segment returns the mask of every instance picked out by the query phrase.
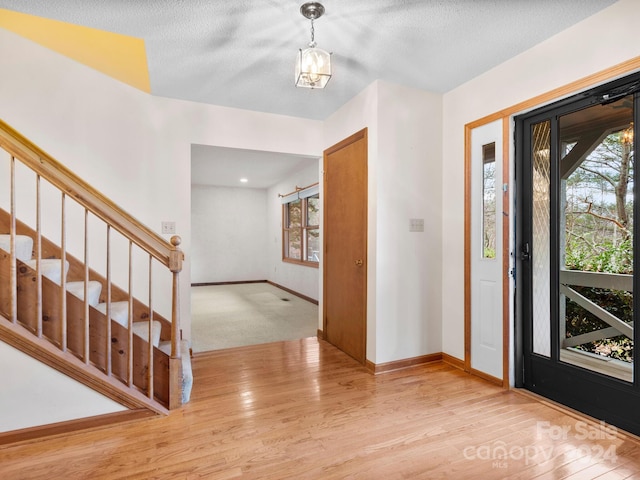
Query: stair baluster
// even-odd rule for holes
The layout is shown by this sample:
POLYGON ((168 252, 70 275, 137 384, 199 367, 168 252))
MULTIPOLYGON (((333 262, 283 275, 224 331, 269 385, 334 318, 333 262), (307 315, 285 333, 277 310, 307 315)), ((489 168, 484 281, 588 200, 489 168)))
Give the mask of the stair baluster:
POLYGON ((106 316, 105 355, 105 372, 108 376, 112 376, 112 352, 111 348, 112 328, 111 322, 112 314, 112 290, 111 267, 111 226, 107 224, 106 235, 106 283, 107 287, 106 300, 106 316))
POLYGON ((36 334, 38 338, 42 338, 43 332, 43 310, 42 277, 42 244, 41 221, 42 206, 41 203, 41 179, 40 175, 36 174, 36 245, 35 245, 36 261, 36 334))
POLYGON ((84 284, 83 290, 84 294, 83 301, 83 318, 84 322, 83 335, 83 359, 86 365, 89 365, 90 361, 90 323, 89 282, 90 278, 89 273, 89 241, 88 218, 89 212, 85 207, 84 212, 84 276, 83 280, 84 284))
MULTIPOLYGON (((128 339, 127 366, 127 383, 129 387, 133 386, 134 377, 133 346, 134 339, 133 338, 133 261, 133 242, 129 240, 128 259, 129 257, 128 276, 128 318, 129 320, 127 333, 128 339)), ((149 340, 153 337, 149 336, 149 340)))
POLYGON ((60 348, 63 352, 67 352, 67 303, 66 292, 67 294, 65 269, 66 263, 66 195, 62 191, 61 198, 61 257, 60 261, 61 265, 60 292, 60 348))
POLYGON ((153 344, 151 340, 153 337, 152 326, 153 328, 153 293, 152 295, 153 287, 153 257, 149 254, 149 279, 148 283, 149 287, 149 294, 148 305, 149 309, 148 324, 148 336, 149 340, 148 349, 148 367, 147 376, 148 394, 149 398, 153 398, 154 392, 154 378, 153 373, 154 371, 153 344))
POLYGON ((17 324, 17 269, 16 246, 16 241, 15 237, 16 233, 16 208, 15 185, 15 170, 16 166, 15 157, 11 154, 10 167, 10 191, 10 210, 11 214, 10 225, 10 244, 9 248, 10 258, 10 272, 9 270, 11 288, 10 299, 10 319, 13 324, 17 324))

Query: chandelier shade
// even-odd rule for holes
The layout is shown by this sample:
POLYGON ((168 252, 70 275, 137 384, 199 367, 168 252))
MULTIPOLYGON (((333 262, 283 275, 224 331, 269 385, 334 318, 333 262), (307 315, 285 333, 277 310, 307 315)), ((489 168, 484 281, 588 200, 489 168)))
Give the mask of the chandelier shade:
POLYGON ((328 82, 332 75, 331 70, 331 55, 324 50, 314 47, 310 47, 306 49, 300 49, 296 64, 295 74, 296 86, 306 88, 324 88, 328 82))

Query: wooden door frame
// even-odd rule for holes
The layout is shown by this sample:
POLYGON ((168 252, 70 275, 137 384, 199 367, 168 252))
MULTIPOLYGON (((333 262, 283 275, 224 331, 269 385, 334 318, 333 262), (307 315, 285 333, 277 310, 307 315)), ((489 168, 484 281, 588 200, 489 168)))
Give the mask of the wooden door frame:
MULTIPOLYGON (((509 214, 509 191, 512 186, 510 179, 510 169, 512 158, 510 146, 510 129, 515 115, 560 99, 574 93, 591 88, 614 79, 640 70, 640 56, 638 56, 565 85, 531 98, 464 125, 464 300, 464 371, 476 375, 503 386, 503 388, 509 388, 509 372, 512 359, 509 354, 511 334, 510 309, 510 278, 509 274, 510 260, 510 251, 509 236, 512 226, 509 214), (503 299, 502 303, 503 327, 503 372, 500 379, 471 368, 471 202, 471 136, 474 129, 502 119, 503 145, 503 183, 508 185, 507 193, 503 191, 503 226, 502 230, 503 246, 502 260, 503 264, 503 299)), ((521 353, 515 348, 516 357, 521 353)), ((514 343, 517 346, 517 338, 514 343)))
MULTIPOLYGON (((495 213, 502 216, 502 358, 502 378, 498 378, 475 369, 471 367, 471 202, 471 135, 474 129, 502 119, 502 174, 501 185, 510 185, 509 176, 511 171, 510 167, 509 142, 510 116, 490 116, 464 126, 464 291, 464 371, 476 375, 494 383, 507 387, 509 386, 509 256, 509 233, 511 226, 509 215, 509 197, 510 187, 506 191, 501 187, 502 194, 502 212, 495 213)), ((501 148, 496 144, 496 149, 501 148)))
MULTIPOLYGON (((365 206, 366 213, 365 217, 364 262, 365 274, 364 297, 364 313, 362 346, 364 354, 362 364, 366 366, 367 360, 367 323, 368 317, 367 313, 368 293, 368 189, 369 185, 368 174, 368 127, 362 129, 324 150, 323 155, 323 195, 326 196, 327 188, 327 179, 324 173, 327 169, 327 156, 359 140, 364 140, 366 149, 366 153, 365 164, 367 169, 366 176, 366 185, 364 186, 365 206)), ((327 341, 327 314, 326 309, 327 301, 326 297, 327 293, 326 285, 328 280, 326 273, 326 259, 325 238, 327 222, 325 200, 323 200, 323 223, 322 227, 323 235, 323 256, 322 260, 323 264, 322 275, 323 288, 322 315, 323 328, 322 339, 327 341)))
POLYGON ((465 323, 465 347, 464 370, 494 383, 508 387, 509 375, 509 337, 510 333, 509 324, 509 243, 510 221, 509 215, 510 201, 510 187, 506 191, 501 187, 502 194, 502 213, 496 212, 502 219, 502 290, 503 370, 501 379, 472 368, 471 363, 471 202, 471 181, 472 133, 474 129, 502 119, 502 177, 500 185, 510 185, 510 154, 509 146, 510 116, 503 116, 484 121, 485 119, 465 125, 465 155, 464 176, 465 194, 464 198, 465 206, 464 260, 465 270, 464 276, 465 292, 464 301, 465 323))

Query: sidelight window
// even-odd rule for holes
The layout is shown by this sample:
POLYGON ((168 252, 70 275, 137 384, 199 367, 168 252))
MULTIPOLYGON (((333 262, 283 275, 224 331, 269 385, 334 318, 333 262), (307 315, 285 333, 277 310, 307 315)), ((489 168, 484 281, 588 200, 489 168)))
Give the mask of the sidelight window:
POLYGON ((483 204, 482 215, 483 244, 482 253, 483 258, 494 259, 496 255, 496 179, 495 142, 489 144, 483 145, 482 150, 483 172, 483 180, 482 203, 483 204))

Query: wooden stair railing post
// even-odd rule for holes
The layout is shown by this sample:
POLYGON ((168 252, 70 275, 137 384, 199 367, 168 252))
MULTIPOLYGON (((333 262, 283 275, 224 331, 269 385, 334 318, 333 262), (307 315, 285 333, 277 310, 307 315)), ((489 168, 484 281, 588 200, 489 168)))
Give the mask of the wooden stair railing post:
POLYGON ((170 380, 169 409, 179 408, 182 404, 182 364, 180 315, 179 274, 181 272, 184 255, 182 251, 178 248, 181 243, 181 239, 178 235, 171 237, 170 242, 173 247, 169 256, 169 268, 172 273, 173 280, 172 291, 171 353, 169 362, 170 368, 170 380))

